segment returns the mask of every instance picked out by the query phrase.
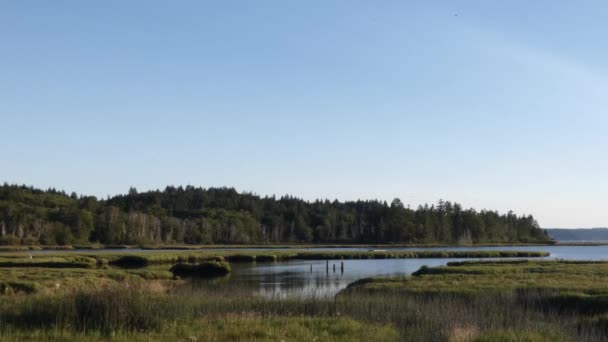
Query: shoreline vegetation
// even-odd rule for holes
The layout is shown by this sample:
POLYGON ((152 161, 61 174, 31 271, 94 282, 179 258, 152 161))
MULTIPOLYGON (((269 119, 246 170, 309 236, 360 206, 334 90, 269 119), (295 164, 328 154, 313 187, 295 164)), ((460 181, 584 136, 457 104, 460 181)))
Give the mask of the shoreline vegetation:
POLYGON ((268 263, 291 260, 335 260, 358 259, 456 258, 532 258, 549 256, 548 252, 520 251, 477 251, 479 250, 389 252, 385 251, 365 252, 347 252, 325 251, 320 252, 300 251, 218 251, 214 250, 202 251, 141 251, 121 252, 121 251, 97 253, 93 250, 77 253, 54 252, 33 254, 25 252, 19 253, 0 253, 0 295, 47 293, 78 290, 99 284, 117 284, 126 282, 141 283, 156 281, 168 286, 181 283, 180 277, 189 272, 199 272, 200 277, 220 275, 230 273, 230 263, 268 263), (170 271, 176 265, 187 270, 180 274, 170 271), (222 268, 228 271, 214 272, 222 268))
POLYGON ((444 250, 430 251, 368 251, 364 252, 352 251, 323 251, 319 252, 301 251, 294 251, 181 251, 161 252, 131 252, 127 253, 113 252, 106 252, 97 254, 93 251, 89 252, 62 254, 61 252, 40 254, 14 253, 0 253, 0 268, 13 267, 46 267, 60 268, 64 267, 85 268, 103 267, 107 265, 132 268, 146 267, 150 265, 169 264, 183 262, 194 263, 204 261, 255 262, 268 262, 294 260, 324 260, 357 259, 399 259, 422 258, 525 258, 548 257, 551 253, 539 251, 492 251, 476 250, 448 251, 444 250))
POLYGON ((239 244, 235 245, 231 244, 221 245, 168 245, 164 244, 152 245, 105 245, 99 244, 77 245, 51 245, 47 246, 43 245, 0 245, 0 253, 11 252, 44 251, 54 252, 65 251, 83 252, 87 251, 104 250, 123 250, 127 251, 148 250, 152 251, 156 250, 179 251, 209 251, 227 249, 261 249, 265 250, 284 249, 315 249, 320 248, 329 249, 352 248, 385 249, 406 248, 457 248, 462 249, 484 247, 516 247, 527 246, 531 247, 554 246, 607 246, 608 242, 594 242, 590 241, 582 242, 570 242, 550 241, 548 242, 526 243, 493 243, 471 244, 278 244, 239 244))
POLYGON ((263 249, 267 250, 282 249, 294 249, 292 250, 324 248, 330 249, 349 248, 359 248, 378 249, 387 248, 391 249, 398 248, 458 248, 495 247, 532 246, 595 246, 608 245, 608 242, 604 243, 595 243, 591 242, 577 243, 563 243, 551 241, 550 242, 526 243, 494 243, 472 244, 250 244, 186 245, 172 244, 168 245, 164 244, 146 245, 108 245, 98 244, 76 245, 0 245, 0 253, 7 252, 46 251, 73 251, 106 250, 143 250, 208 251, 227 249, 263 249))
POLYGON ((387 249, 402 248, 460 248, 464 249, 468 248, 489 247, 516 247, 527 246, 531 247, 554 246, 607 246, 608 242, 570 242, 550 241, 548 242, 526 243, 493 243, 471 244, 278 244, 250 244, 202 245, 168 245, 164 244, 152 245, 105 245, 99 244, 77 245, 51 245, 47 246, 43 245, 0 245, 0 253, 11 252, 44 251, 54 252, 55 251, 71 251, 80 252, 100 250, 123 250, 127 251, 148 250, 152 251, 156 250, 179 251, 209 251, 227 249, 261 249, 265 250, 282 249, 309 249, 324 248, 329 249, 350 248, 387 249))

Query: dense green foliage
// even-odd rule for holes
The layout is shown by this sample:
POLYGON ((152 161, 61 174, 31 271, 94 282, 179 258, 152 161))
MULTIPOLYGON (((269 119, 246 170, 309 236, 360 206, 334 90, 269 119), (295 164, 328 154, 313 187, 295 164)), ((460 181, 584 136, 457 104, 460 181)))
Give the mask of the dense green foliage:
POLYGON ((405 207, 398 198, 390 204, 378 200, 347 202, 321 200, 310 202, 288 196, 280 197, 262 197, 248 193, 240 193, 230 188, 167 187, 164 191, 152 191, 141 193, 132 188, 129 193, 102 200, 89 196, 70 195, 51 189, 44 191, 29 187, 4 184, 0 189, 0 245, 36 244, 51 245, 84 244, 95 242, 106 244, 239 244, 293 242, 336 243, 472 243, 545 242, 549 240, 532 216, 518 216, 513 213, 501 214, 494 211, 463 209, 460 205, 442 201, 433 206, 420 206, 416 210, 405 207))
POLYGON ((179 263, 173 266, 170 270, 175 276, 184 277, 202 277, 200 278, 210 277, 223 276, 231 272, 231 267, 227 262, 207 261, 199 264, 195 264, 179 263))

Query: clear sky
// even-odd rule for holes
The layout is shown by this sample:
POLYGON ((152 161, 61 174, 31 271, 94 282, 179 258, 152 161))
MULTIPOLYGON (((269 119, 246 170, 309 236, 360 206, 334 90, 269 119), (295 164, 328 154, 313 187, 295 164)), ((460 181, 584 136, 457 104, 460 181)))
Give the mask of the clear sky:
POLYGON ((290 194, 307 199, 387 199, 398 197, 411 206, 446 199, 471 207, 534 214, 542 227, 579 227, 608 226, 608 23, 608 4, 604 1, 351 1, 244 1, 85 1, 7 0, 0 3, 0 180, 103 196, 126 192, 131 185, 141 190, 162 188, 166 185, 231 186, 260 194, 290 194))

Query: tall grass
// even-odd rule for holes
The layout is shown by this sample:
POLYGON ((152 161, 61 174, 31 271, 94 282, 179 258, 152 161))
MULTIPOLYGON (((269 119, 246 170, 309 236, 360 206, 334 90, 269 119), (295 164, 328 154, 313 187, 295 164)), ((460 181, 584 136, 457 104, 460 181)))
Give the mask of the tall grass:
POLYGON ((247 340, 264 339, 311 340, 320 333, 326 334, 324 340, 383 340, 436 341, 607 341, 608 335, 608 262, 533 261, 532 260, 455 262, 446 266, 422 269, 411 277, 361 280, 334 298, 321 296, 295 297, 263 297, 254 293, 252 288, 235 283, 228 287, 223 282, 205 281, 203 286, 163 287, 172 273, 160 268, 124 269, 53 269, 7 268, 2 271, 8 280, 0 280, 0 285, 11 282, 6 288, 22 286, 13 281, 31 281, 31 271, 41 272, 37 275, 53 281, 59 273, 81 280, 83 286, 71 288, 67 291, 24 296, 5 296, 0 299, 0 340, 27 340, 33 331, 42 339, 66 335, 73 339, 102 339, 120 337, 125 339, 164 340, 185 339, 191 334, 205 340, 220 339, 247 340), (122 281, 99 284, 103 277, 122 281), (282 330, 272 331, 274 325, 280 325, 282 330), (166 279, 162 281, 144 281, 144 279, 166 279))
POLYGON ((55 328, 79 331, 79 332, 98 331, 107 334, 120 330, 137 331, 142 331, 160 328, 163 319, 174 319, 179 317, 180 309, 165 296, 154 296, 141 290, 133 284, 126 283, 108 287, 78 291, 60 296, 45 296, 22 298, 15 298, 10 301, 3 302, 0 308, 0 324, 3 329, 11 328, 26 329, 55 328))
MULTIPOLYGON (((348 291, 332 299, 310 297, 304 298, 264 298, 253 295, 247 288, 212 286, 197 289, 191 288, 169 293, 150 292, 128 283, 100 289, 79 291, 61 296, 15 297, 0 303, 0 339, 3 331, 14 332, 33 330, 56 330, 79 334, 99 334, 110 337, 124 333, 143 333, 164 331, 168 326, 199 324, 204 317, 207 330, 220 329, 212 323, 219 317, 243 318, 252 317, 261 321, 251 323, 250 328, 269 318, 280 317, 286 325, 305 317, 315 317, 330 320, 344 317, 375 326, 390 326, 398 330, 400 340, 415 341, 454 341, 461 337, 482 340, 509 340, 513 337, 523 340, 528 337, 542 341, 601 341, 607 339, 605 319, 590 317, 586 320, 573 312, 556 310, 549 307, 541 308, 530 304, 543 297, 544 293, 480 293, 474 297, 449 294, 412 294, 404 296, 402 292, 389 290, 381 292, 348 291)), ((224 322, 221 329, 235 329, 234 335, 248 333, 224 322)))

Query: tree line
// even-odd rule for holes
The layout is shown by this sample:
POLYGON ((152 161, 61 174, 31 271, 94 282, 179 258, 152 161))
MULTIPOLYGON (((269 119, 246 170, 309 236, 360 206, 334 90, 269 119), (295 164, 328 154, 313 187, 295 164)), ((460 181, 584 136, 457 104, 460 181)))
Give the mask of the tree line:
POLYGON ((519 216, 511 212, 501 214, 495 211, 467 209, 456 203, 441 201, 434 205, 424 205, 411 210, 398 199, 392 201, 364 200, 342 202, 325 200, 307 201, 290 196, 260 196, 250 193, 239 193, 234 188, 167 187, 163 190, 139 192, 133 187, 128 193, 104 199, 67 193, 53 189, 44 190, 22 185, 5 184, 0 187, 0 244, 9 245, 25 244, 62 245, 95 243, 110 244, 259 244, 282 243, 383 243, 457 244, 488 243, 544 242, 550 240, 532 216, 519 216))

